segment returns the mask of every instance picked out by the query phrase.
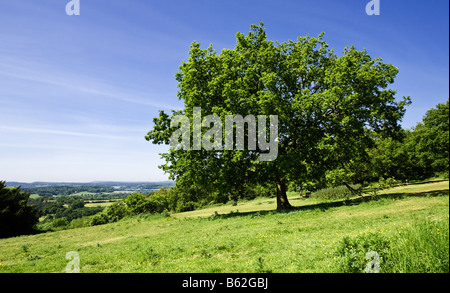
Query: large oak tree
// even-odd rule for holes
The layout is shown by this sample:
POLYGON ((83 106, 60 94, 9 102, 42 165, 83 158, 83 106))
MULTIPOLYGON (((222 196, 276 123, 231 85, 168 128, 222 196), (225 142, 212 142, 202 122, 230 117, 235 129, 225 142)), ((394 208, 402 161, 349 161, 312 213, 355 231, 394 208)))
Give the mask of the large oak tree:
MULTIPOLYGON (((171 116, 161 111, 159 117, 154 118, 154 127, 145 138, 156 144, 169 144, 171 135, 177 128, 170 128, 170 120, 177 115, 184 115, 190 118, 192 124, 194 107, 201 107, 202 115, 216 114, 225 122, 225 115, 278 115, 278 155, 275 161, 261 161, 260 156, 267 150, 219 150, 171 150, 161 156, 167 161, 161 166, 180 187, 230 194, 232 198, 237 198, 245 186, 263 181, 272 181, 277 191, 277 209, 287 209, 291 207, 286 195, 288 181, 304 181, 325 176, 326 172, 343 166, 355 157, 362 158, 367 156, 366 149, 372 145, 372 131, 388 136, 400 129, 399 123, 409 102, 408 96, 396 101, 396 91, 389 88, 398 72, 398 68, 382 62, 381 58, 372 59, 366 50, 358 51, 354 46, 346 47, 339 58, 323 39, 323 33, 316 38, 307 36, 281 43, 268 40, 264 27, 260 25, 251 25, 251 31, 245 36, 238 32, 235 49, 224 49, 218 54, 211 46, 202 50, 199 43, 194 42, 191 47, 188 61, 182 63, 176 77, 179 89, 177 97, 185 103, 182 111, 173 111, 171 116)), ((246 134, 245 145, 253 138, 246 134)), ((202 132, 208 131, 211 127, 203 127, 202 132)))

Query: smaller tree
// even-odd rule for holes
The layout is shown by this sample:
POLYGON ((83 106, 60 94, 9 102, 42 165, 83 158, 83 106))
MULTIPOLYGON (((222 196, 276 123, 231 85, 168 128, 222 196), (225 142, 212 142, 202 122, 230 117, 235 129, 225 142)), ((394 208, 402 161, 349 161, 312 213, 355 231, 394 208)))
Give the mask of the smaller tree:
POLYGON ((139 193, 134 193, 130 195, 125 199, 125 203, 130 213, 135 215, 145 213, 150 211, 150 207, 151 207, 150 203, 147 199, 142 193, 138 192, 139 193))
POLYGON ((107 207, 105 211, 106 214, 109 222, 116 222, 127 216, 128 216, 129 212, 126 205, 124 201, 120 200, 107 207))
POLYGON ((429 166, 434 174, 445 173, 448 177, 449 163, 449 100, 444 104, 440 103, 434 108, 429 110, 424 117, 422 122, 417 125, 414 131, 416 133, 414 142, 416 151, 420 164, 429 166))
POLYGON ((389 137, 384 138, 378 137, 375 144, 375 147, 369 151, 371 157, 369 177, 364 180, 371 181, 376 181, 380 178, 394 178, 402 180, 416 178, 413 174, 417 171, 407 151, 408 145, 408 139, 411 135, 409 131, 402 130, 400 133, 400 138, 396 139, 389 137))
POLYGON ((421 123, 419 123, 412 129, 399 131, 397 139, 378 136, 375 140, 375 146, 369 151, 371 159, 369 181, 376 180, 381 177, 386 178, 394 178, 402 180, 411 179, 423 179, 442 174, 448 176, 449 162, 449 105, 447 100, 447 104, 438 104, 435 108, 428 110, 421 123))
POLYGON ((30 194, 26 192, 21 192, 20 187, 8 188, 4 181, 0 181, 0 238, 4 238, 9 237, 32 233, 34 225, 38 223, 40 214, 35 208, 27 204, 30 194))

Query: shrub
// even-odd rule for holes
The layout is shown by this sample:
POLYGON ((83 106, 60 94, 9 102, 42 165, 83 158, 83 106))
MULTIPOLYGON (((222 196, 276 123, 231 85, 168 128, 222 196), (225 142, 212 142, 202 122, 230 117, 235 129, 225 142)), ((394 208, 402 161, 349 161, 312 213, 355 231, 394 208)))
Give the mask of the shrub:
POLYGON ((71 229, 75 228, 79 228, 91 226, 92 218, 94 216, 86 216, 88 217, 84 217, 72 220, 69 224, 67 228, 71 229))
POLYGON ((210 203, 212 199, 211 197, 211 193, 195 186, 181 187, 175 186, 168 191, 169 210, 172 210, 176 212, 182 212, 194 210, 202 207, 210 203))
POLYGON ((108 206, 105 210, 105 214, 108 219, 109 222, 116 222, 129 215, 129 211, 127 208, 127 206, 124 201, 120 200, 115 202, 112 205, 108 206))
POLYGON ((135 215, 148 212, 151 210, 151 204, 143 194, 139 192, 140 193, 134 193, 128 196, 124 201, 126 205, 128 210, 131 214, 135 215))
POLYGON ((366 259, 367 253, 374 250, 380 257, 380 272, 385 273, 449 273, 449 225, 448 221, 436 221, 427 219, 425 220, 417 220, 409 227, 400 229, 394 232, 396 237, 388 238, 377 233, 368 233, 352 237, 344 237, 338 245, 336 252, 340 259, 338 263, 341 271, 347 273, 358 273, 365 272, 367 264, 371 261, 366 259))
POLYGON ((166 189, 162 188, 161 189, 149 195, 148 199, 149 203, 149 211, 152 212, 157 213, 161 213, 165 210, 168 210, 170 202, 169 197, 169 193, 166 189))
POLYGON ((243 192, 240 196, 241 199, 250 200, 254 199, 258 197, 268 197, 275 196, 274 192, 274 188, 269 184, 265 183, 260 183, 256 184, 247 186, 246 187, 243 192))
POLYGON ((376 252, 380 257, 380 266, 383 270, 383 264, 389 257, 389 251, 390 243, 388 239, 376 233, 365 233, 352 238, 347 236, 342 239, 337 248, 337 255, 341 257, 341 260, 339 264, 343 273, 361 273, 365 272, 367 265, 370 261, 366 258, 369 252, 376 252))
POLYGON ((58 228, 62 227, 67 226, 69 225, 69 221, 64 217, 62 218, 58 218, 53 220, 51 224, 52 228, 58 228))
POLYGON ((91 225, 93 226, 106 224, 110 221, 109 220, 106 214, 102 213, 100 213, 94 216, 93 217, 91 221, 91 225))
MULTIPOLYGON (((340 186, 336 187, 332 187, 319 190, 313 193, 311 196, 313 198, 328 200, 343 199, 348 199, 352 194, 351 190, 345 186, 340 186)), ((352 185, 351 187, 356 190, 360 188, 362 186, 360 185, 352 185)))
POLYGON ((386 186, 389 188, 395 187, 400 185, 401 184, 403 183, 401 181, 396 179, 392 177, 386 179, 386 186))
POLYGON ((394 179, 396 178, 390 177, 386 179, 385 179, 382 177, 380 177, 378 182, 375 182, 370 184, 368 189, 372 194, 373 198, 377 196, 379 191, 397 186, 401 184, 402 182, 399 180, 394 179))

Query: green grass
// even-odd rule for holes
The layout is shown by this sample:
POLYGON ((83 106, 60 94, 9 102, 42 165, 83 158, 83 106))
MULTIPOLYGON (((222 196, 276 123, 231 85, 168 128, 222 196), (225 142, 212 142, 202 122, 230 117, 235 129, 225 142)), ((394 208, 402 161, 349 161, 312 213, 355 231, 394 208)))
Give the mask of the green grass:
MULTIPOLYGON (((166 217, 158 215, 143 215, 124 219, 116 223, 6 239, 0 239, 0 272, 64 272, 68 262, 65 258, 67 252, 76 251, 80 257, 81 273, 114 272, 153 272, 157 273, 236 272, 243 273, 278 272, 346 272, 349 256, 339 250, 348 239, 364 248, 365 243, 372 243, 372 238, 386 240, 388 255, 382 255, 386 261, 381 263, 381 272, 425 272, 448 271, 449 181, 443 181, 426 184, 416 184, 380 192, 376 200, 369 197, 331 201, 321 201, 317 199, 301 199, 295 194, 290 194, 291 203, 300 208, 289 212, 276 212, 274 198, 263 198, 240 203, 236 206, 213 206, 202 210, 176 214, 166 217)), ((367 260, 363 259, 358 266, 364 268, 367 260)))

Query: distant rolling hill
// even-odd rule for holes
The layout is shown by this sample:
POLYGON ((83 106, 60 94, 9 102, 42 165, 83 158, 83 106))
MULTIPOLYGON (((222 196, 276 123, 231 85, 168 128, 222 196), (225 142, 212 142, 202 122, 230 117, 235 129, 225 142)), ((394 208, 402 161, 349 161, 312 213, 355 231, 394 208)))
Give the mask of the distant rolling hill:
POLYGON ((165 187, 174 186, 174 181, 167 181, 145 182, 132 182, 110 181, 95 181, 93 182, 79 182, 75 183, 65 182, 35 182, 31 183, 17 182, 6 182, 6 186, 11 187, 21 186, 23 188, 48 187, 57 186, 104 186, 109 187, 113 186, 128 187, 151 186, 161 187, 165 187))

